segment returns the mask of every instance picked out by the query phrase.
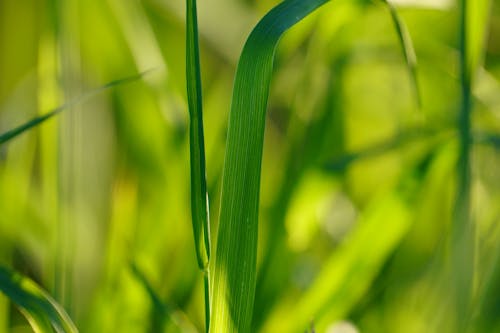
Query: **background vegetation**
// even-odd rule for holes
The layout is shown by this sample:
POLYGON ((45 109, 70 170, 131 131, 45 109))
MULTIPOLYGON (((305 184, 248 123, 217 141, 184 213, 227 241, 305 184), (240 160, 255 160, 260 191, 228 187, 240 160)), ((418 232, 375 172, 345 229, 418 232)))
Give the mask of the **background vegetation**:
MULTIPOLYGON (((418 90, 413 84, 391 16, 383 1, 333 0, 291 29, 280 42, 276 56, 266 121, 260 197, 257 283, 251 332, 304 332, 314 326, 317 332, 443 332, 500 332, 500 5, 499 1, 468 1, 468 44, 461 43, 461 5, 452 1, 399 0, 394 2, 411 35, 418 60, 417 72, 418 90), (471 121, 462 115, 472 105, 471 121)), ((16 270, 42 286, 66 310, 81 332, 203 332, 205 324, 203 279, 198 268, 191 221, 190 198, 189 135, 185 72, 185 10, 183 1, 55 0, 0 0, 0 133, 65 104, 69 110, 0 147, 0 265, 16 270), (149 70, 138 78, 116 81, 149 70), (112 81, 109 88, 97 89, 112 81)), ((261 0, 203 0, 198 3, 207 176, 212 234, 217 233, 228 116, 236 65, 246 37, 262 16, 279 1, 261 0)), ((29 332, 32 328, 4 295, 0 295, 0 332, 29 332)), ((5 289, 5 274, 2 269, 0 280, 5 289)))

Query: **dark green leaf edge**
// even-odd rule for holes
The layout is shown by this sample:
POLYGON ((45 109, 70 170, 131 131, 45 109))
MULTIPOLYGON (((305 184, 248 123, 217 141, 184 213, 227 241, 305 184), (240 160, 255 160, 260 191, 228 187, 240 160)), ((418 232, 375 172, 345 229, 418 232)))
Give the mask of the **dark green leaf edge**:
POLYGON ((77 333, 78 330, 62 307, 54 301, 50 295, 42 289, 33 281, 19 273, 0 267, 0 290, 14 303, 20 308, 21 312, 25 315, 32 326, 36 331, 47 332, 51 331, 48 322, 50 323, 57 333, 77 333))

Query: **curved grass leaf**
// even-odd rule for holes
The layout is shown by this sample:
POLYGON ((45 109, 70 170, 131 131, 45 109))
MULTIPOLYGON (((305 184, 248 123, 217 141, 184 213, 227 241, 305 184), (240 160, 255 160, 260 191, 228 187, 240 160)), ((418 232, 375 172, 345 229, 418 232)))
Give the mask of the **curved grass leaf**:
POLYGON ((52 110, 43 115, 34 118, 21 125, 1 134, 0 135, 0 145, 18 136, 62 112, 63 111, 81 103, 101 92, 102 92, 108 89, 140 79, 153 70, 151 69, 135 75, 119 79, 108 83, 91 91, 86 93, 72 101, 71 101, 52 110))
POLYGON ((198 264, 204 275, 205 301, 205 318, 206 332, 209 328, 210 316, 209 264, 210 252, 210 235, 208 194, 207 192, 205 162, 204 139, 203 126, 201 72, 200 68, 196 0, 186 0, 186 24, 187 28, 186 37, 186 70, 187 92, 190 120, 189 132, 190 136, 191 191, 191 209, 193 230, 198 264))
POLYGON ((50 296, 31 280, 18 273, 8 270, 4 267, 0 267, 0 289, 10 300, 16 304, 28 320, 33 329, 38 333, 54 332, 61 333, 78 333, 77 329, 62 307, 55 302, 50 296))
POLYGON ((403 52, 407 66, 410 76, 415 97, 418 108, 422 107, 421 106, 421 100, 416 70, 417 64, 417 60, 412 41, 410 35, 406 26, 404 22, 401 18, 392 4, 387 0, 381 0, 383 2, 390 12, 392 20, 398 36, 403 52))
POLYGON ((284 32, 323 4, 329 0, 287 0, 272 9, 257 25, 248 38, 239 61, 234 86, 231 110, 229 118, 229 125, 222 185, 221 206, 213 287, 212 312, 210 327, 210 332, 249 332, 250 328, 255 289, 260 175, 266 110, 276 45, 284 32))

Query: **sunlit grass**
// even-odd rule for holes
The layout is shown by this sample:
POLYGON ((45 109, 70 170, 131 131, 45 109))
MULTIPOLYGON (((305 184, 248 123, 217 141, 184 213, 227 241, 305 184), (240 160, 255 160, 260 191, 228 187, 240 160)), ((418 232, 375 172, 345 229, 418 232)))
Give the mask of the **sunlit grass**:
POLYGON ((0 6, 0 125, 0 288, 9 298, 0 298, 0 331, 20 330, 30 324, 36 332, 140 332, 327 332, 496 332, 500 327, 498 316, 500 213, 499 143, 500 75, 497 45, 500 8, 496 2, 462 0, 454 7, 449 2, 320 0, 253 1, 167 2, 145 0, 128 4, 94 1, 38 4, 4 1, 0 6), (159 67, 166 69, 154 78, 141 69, 159 67))

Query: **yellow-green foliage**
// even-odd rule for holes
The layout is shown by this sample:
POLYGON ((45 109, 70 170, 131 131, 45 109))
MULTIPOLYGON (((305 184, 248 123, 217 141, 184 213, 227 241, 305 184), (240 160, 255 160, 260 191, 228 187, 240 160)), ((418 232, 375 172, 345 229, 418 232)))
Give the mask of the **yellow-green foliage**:
POLYGON ((500 172, 500 2, 487 0, 287 0, 283 2, 266 0, 147 0, 133 1, 111 0, 24 1, 0 0, 0 291, 0 332, 87 332, 270 332, 446 332, 500 332, 500 172))

